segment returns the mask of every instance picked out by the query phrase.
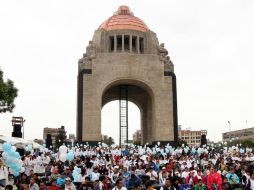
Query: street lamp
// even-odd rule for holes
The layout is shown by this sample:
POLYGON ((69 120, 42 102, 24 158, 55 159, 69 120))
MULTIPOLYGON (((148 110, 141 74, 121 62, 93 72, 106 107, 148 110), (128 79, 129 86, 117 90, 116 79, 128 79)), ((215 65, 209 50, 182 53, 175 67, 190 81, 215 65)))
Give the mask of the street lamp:
POLYGON ((229 127, 229 138, 231 141, 231 130, 230 121, 228 121, 229 127))

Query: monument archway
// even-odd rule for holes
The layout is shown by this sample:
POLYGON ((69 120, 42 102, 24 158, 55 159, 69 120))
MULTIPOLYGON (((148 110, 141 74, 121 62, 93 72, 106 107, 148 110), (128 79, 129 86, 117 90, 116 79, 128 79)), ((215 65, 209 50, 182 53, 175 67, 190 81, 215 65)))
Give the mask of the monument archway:
MULTIPOLYGON (((77 120, 77 140, 80 142, 88 142, 91 144, 96 144, 102 139, 101 134, 101 109, 107 102, 118 99, 123 99, 123 94, 127 95, 127 99, 137 105, 141 111, 141 117, 142 143, 156 144, 159 140, 162 144, 169 143, 173 144, 177 143, 178 135, 176 81, 176 77, 174 71, 174 66, 163 43, 159 44, 158 38, 154 32, 150 30, 144 22, 133 14, 127 6, 120 6, 116 13, 100 25, 100 26, 95 32, 93 38, 89 43, 83 56, 79 61, 78 66, 77 120), (119 96, 119 88, 121 92, 119 96)), ((127 130, 126 128, 120 126, 120 130, 127 130)))
MULTIPOLYGON (((153 139, 153 134, 155 134, 154 129, 155 131, 154 120, 155 119, 154 112, 154 96, 152 90, 145 84, 139 81, 131 79, 123 79, 112 82, 108 85, 104 90, 102 94, 101 103, 102 103, 102 107, 109 102, 120 99, 121 87, 123 87, 127 89, 127 101, 129 101, 133 103, 138 107, 140 111, 141 125, 141 145, 147 142, 149 143, 153 143, 148 139, 153 139)), ((117 138, 116 141, 118 140, 117 138)))
MULTIPOLYGON (((102 142, 109 142, 109 137, 113 138, 115 144, 119 144, 120 138, 120 130, 119 126, 120 116, 119 117, 120 109, 119 111, 120 105, 120 101, 118 100, 114 100, 107 103, 102 107, 101 112, 101 124, 102 142)), ((141 144, 141 113, 140 109, 136 104, 131 101, 128 101, 128 131, 129 143, 141 144)))

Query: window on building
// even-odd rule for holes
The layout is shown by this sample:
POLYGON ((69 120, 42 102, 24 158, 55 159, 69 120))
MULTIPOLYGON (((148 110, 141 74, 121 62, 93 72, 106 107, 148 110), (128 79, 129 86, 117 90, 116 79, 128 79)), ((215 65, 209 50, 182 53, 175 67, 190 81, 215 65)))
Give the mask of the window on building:
POLYGON ((144 38, 140 37, 139 40, 139 47, 140 45, 139 49, 140 47, 140 53, 144 53, 144 38))
POLYGON ((126 35, 128 36, 124 36, 124 51, 130 51, 130 36, 126 35))
POLYGON ((114 36, 110 36, 109 40, 110 42, 110 48, 109 46, 110 52, 113 52, 115 48, 114 46, 115 46, 114 40, 114 36))
POLYGON ((122 35, 117 35, 117 51, 122 51, 122 35))

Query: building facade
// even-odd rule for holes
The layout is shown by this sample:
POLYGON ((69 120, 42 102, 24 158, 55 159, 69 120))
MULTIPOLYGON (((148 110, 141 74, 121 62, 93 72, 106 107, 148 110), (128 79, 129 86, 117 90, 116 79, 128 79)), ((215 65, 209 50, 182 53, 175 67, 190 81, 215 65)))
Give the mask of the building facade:
POLYGON ((207 135, 207 131, 205 130, 196 131, 186 130, 179 130, 179 138, 186 142, 188 145, 189 146, 193 147, 198 146, 199 146, 203 143, 201 143, 202 136, 206 136, 207 135))
POLYGON ((222 138, 223 142, 227 142, 231 140, 250 140, 254 141, 254 127, 250 128, 247 128, 239 130, 232 131, 230 132, 226 132, 222 134, 222 138))
MULTIPOLYGON (((78 66, 78 84, 77 107, 77 140, 80 142, 89 142, 89 144, 96 144, 102 140, 101 135, 101 110, 104 105, 114 100, 123 100, 119 95, 123 92, 120 90, 124 89, 128 100, 136 104, 139 108, 142 116, 141 120, 141 143, 155 144, 159 141, 162 143, 175 143, 178 139, 177 106, 176 83, 176 77, 174 73, 174 66, 163 43, 159 43, 158 39, 155 33, 149 29, 147 25, 133 14, 127 6, 120 6, 114 15, 101 24, 94 34, 92 39, 89 43, 83 56, 79 61, 78 66)), ((128 138, 128 129, 124 129, 122 135, 120 125, 120 138, 124 143, 128 138)))
POLYGON ((47 127, 43 129, 43 139, 45 140, 47 139, 47 135, 51 135, 52 143, 53 147, 55 147, 55 144, 56 138, 61 132, 65 132, 65 131, 64 127, 56 128, 49 128, 47 127))

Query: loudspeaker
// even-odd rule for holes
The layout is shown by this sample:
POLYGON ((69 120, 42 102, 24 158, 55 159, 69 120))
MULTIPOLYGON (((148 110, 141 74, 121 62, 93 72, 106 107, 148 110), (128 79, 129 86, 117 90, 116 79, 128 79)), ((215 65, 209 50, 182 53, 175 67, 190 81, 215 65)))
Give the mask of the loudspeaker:
POLYGON ((13 127, 12 137, 15 137, 22 138, 21 125, 15 124, 13 127))

